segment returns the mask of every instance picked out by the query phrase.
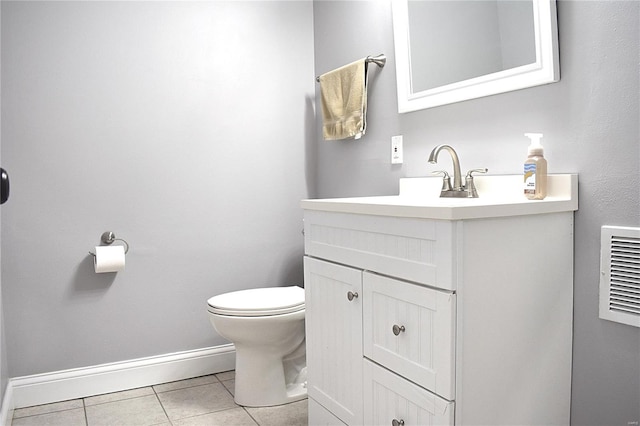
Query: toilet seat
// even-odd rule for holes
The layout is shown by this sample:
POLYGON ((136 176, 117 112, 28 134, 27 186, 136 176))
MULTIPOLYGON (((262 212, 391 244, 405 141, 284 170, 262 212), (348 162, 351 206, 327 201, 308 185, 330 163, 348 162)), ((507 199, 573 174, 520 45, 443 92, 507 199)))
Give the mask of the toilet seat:
POLYGON ((299 311, 305 309, 304 290, 297 286, 291 286, 289 287, 274 287, 243 290, 231 292, 212 297, 208 301, 208 311, 213 314, 244 317, 263 316, 281 315, 299 311))

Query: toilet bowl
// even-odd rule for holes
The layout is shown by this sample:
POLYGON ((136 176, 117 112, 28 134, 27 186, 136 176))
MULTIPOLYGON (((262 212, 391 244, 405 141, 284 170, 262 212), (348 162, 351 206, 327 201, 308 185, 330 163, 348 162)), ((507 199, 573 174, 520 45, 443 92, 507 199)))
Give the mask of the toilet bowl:
POLYGON ((279 405, 307 398, 306 381, 305 313, 304 289, 296 286, 263 288, 237 291, 214 296, 208 300, 208 309, 210 321, 219 334, 234 344, 236 351, 235 392, 234 398, 238 405, 257 407, 279 405))

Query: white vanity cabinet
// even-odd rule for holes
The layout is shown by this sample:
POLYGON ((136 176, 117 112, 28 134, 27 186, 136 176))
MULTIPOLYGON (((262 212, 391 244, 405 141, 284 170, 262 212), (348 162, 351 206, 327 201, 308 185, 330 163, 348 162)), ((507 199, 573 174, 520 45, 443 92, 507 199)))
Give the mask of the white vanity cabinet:
MULTIPOLYGON (((370 407, 378 394, 368 392, 389 383, 389 379, 374 366, 363 363, 363 355, 413 380, 431 391, 438 391, 453 400, 455 296, 452 292, 442 292, 317 259, 304 257, 306 299, 307 341, 308 392, 312 402, 319 404, 348 425, 379 424, 369 416, 374 412, 370 407), (363 399, 363 395, 371 395, 371 399, 363 399)), ((409 390, 400 387, 394 395, 413 394, 416 388, 420 394, 418 401, 429 400, 431 406, 418 405, 429 414, 444 410, 452 418, 453 414, 452 403, 411 384, 409 390)), ((309 424, 333 424, 315 419, 309 424)), ((322 413, 321 407, 314 408, 322 413)), ((398 382, 392 378, 390 383, 398 382)))
MULTIPOLYGON (((573 263, 573 213, 578 203, 533 206, 546 211, 527 214, 525 202, 514 214, 492 208, 484 211, 451 212, 458 205, 439 205, 433 210, 402 208, 384 209, 374 202, 370 214, 366 208, 370 201, 343 200, 304 200, 306 323, 309 411, 309 425, 515 425, 569 425, 572 334, 573 263)), ((577 194, 576 176, 569 199, 577 194)))

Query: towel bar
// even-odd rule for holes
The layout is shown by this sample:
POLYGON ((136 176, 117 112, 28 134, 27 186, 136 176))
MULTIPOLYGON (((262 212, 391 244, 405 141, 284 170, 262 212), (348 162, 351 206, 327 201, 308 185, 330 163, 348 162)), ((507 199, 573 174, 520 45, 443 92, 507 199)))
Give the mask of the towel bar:
MULTIPOLYGON (((380 54, 376 56, 367 56, 365 60, 366 64, 370 63, 374 63, 380 67, 381 68, 383 68, 386 63, 386 57, 384 54, 380 54)), ((320 80, 320 76, 316 76, 316 81, 319 82, 320 80)))

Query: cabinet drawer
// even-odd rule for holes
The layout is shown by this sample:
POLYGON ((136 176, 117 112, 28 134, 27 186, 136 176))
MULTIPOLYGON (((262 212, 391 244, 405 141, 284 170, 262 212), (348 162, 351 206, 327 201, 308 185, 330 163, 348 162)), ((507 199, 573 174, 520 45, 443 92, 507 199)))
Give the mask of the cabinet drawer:
POLYGON ((448 401, 414 384, 365 359, 364 372, 364 402, 365 410, 364 425, 391 425, 394 419, 405 426, 420 425, 454 425, 454 402, 448 401))
POLYGON ((305 254, 407 280, 445 289, 454 290, 453 270, 454 266, 453 257, 456 228, 456 222, 415 218, 403 218, 310 211, 305 211, 304 221, 305 239, 305 254))
POLYGON ((455 347, 455 294, 436 290, 418 285, 366 272, 363 275, 363 348, 365 356, 439 395, 449 400, 455 399, 454 377, 455 347))

